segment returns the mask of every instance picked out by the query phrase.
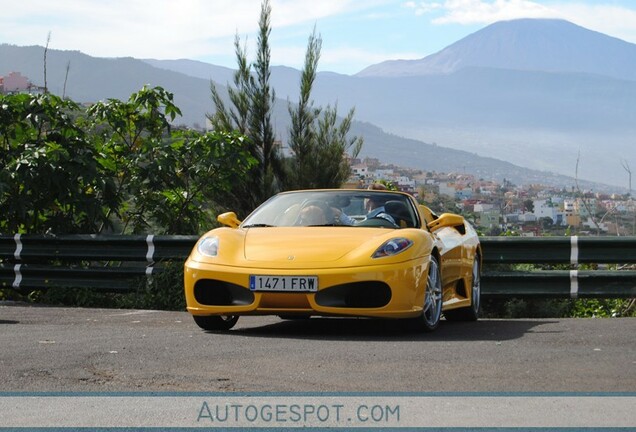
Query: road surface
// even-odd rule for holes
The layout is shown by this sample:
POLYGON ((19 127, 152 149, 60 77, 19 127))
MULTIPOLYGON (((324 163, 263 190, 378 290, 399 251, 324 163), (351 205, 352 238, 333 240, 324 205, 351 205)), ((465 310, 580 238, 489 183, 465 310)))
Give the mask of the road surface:
POLYGON ((313 318, 309 320, 284 321, 276 317, 242 317, 236 327, 225 335, 201 331, 186 312, 43 307, 4 303, 0 308, 0 391, 67 392, 101 391, 274 392, 597 392, 636 391, 636 319, 547 319, 481 320, 475 323, 443 323, 433 334, 406 333, 391 322, 356 319, 313 318))

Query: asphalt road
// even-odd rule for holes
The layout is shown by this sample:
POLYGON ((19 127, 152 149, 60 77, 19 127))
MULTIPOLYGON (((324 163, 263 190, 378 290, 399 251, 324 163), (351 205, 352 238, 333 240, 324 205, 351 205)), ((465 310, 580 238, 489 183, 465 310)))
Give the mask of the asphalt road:
POLYGON ((226 334, 207 333, 199 329, 186 312, 172 312, 42 307, 2 304, 0 310, 0 391, 181 391, 204 392, 232 391, 277 392, 295 391, 366 392, 398 391, 417 392, 571 392, 636 391, 636 319, 542 319, 484 320, 474 323, 442 323, 434 334, 406 333, 390 322, 358 319, 335 319, 317 318, 301 321, 283 321, 276 317, 242 317, 235 329, 226 334))

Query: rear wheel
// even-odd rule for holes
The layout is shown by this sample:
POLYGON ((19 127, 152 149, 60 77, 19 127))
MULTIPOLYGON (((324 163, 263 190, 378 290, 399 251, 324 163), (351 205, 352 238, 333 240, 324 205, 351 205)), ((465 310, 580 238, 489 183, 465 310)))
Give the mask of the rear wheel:
POLYGON ((480 278, 480 266, 479 257, 476 256, 473 264, 471 290, 471 305, 468 307, 446 311, 444 314, 446 319, 449 321, 475 321, 478 319, 480 308, 480 295, 481 291, 480 278))
POLYGON ((231 329, 237 322, 240 316, 193 316, 195 322, 198 326, 204 330, 211 331, 223 331, 231 329))
POLYGON ((441 274, 437 258, 432 257, 430 262, 425 295, 422 315, 418 317, 409 320, 409 324, 416 330, 428 332, 434 331, 438 327, 442 313, 442 287, 441 274))

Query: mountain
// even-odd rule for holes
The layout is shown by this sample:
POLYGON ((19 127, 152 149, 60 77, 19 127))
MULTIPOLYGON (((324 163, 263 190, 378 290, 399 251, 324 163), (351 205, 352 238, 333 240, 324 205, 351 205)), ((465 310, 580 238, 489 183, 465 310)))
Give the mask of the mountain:
POLYGON ((578 155, 581 162, 579 176, 623 186, 627 183, 627 175, 621 167, 622 159, 636 165, 633 137, 636 130, 636 109, 631 100, 636 94, 636 45, 560 20, 525 19, 495 23, 421 60, 388 61, 369 67, 354 76, 374 83, 367 86, 382 94, 376 98, 392 110, 364 112, 378 107, 372 103, 357 105, 359 118, 374 123, 388 131, 419 140, 435 141, 447 146, 501 159, 527 167, 563 173, 574 173, 578 155))
MULTIPOLYGON (((541 179, 565 186, 573 184, 572 177, 622 187, 626 186, 628 178, 621 162, 636 166, 633 138, 636 134, 636 84, 629 74, 636 63, 635 45, 559 20, 518 20, 493 24, 424 59, 405 62, 389 62, 371 67, 354 76, 323 72, 318 74, 312 94, 316 106, 337 105, 341 114, 355 107, 355 132, 365 138, 364 154, 388 162, 425 170, 454 171, 462 169, 485 178, 507 178, 516 183, 537 182, 541 179), (411 73, 424 64, 419 75, 411 73)), ((71 61, 66 95, 83 103, 110 97, 125 98, 145 84, 161 85, 175 94, 175 101, 183 112, 182 123, 204 125, 206 112, 213 110, 209 87, 211 79, 222 87, 232 80, 232 69, 190 60, 138 60, 130 58, 98 59, 73 51, 49 51, 48 84, 51 91, 62 94, 66 65, 71 61)), ((288 67, 272 67, 271 81, 277 96, 275 122, 278 138, 284 141, 287 136, 288 121, 287 104, 298 99, 300 72, 288 67)), ((0 45, 0 76, 16 69, 41 86, 43 48, 0 45)))
POLYGON ((453 73, 468 67, 482 67, 514 70, 584 74, 595 74, 619 79, 636 80, 636 45, 576 25, 567 21, 551 19, 522 19, 518 20, 497 22, 447 47, 439 52, 419 60, 401 60, 387 61, 367 68, 356 75, 360 77, 386 77, 411 76, 453 73))
MULTIPOLYGON (((141 89, 144 85, 161 86, 175 94, 175 103, 181 108, 183 114, 181 121, 185 124, 205 124, 205 113, 211 110, 209 99, 209 80, 191 78, 170 70, 156 68, 142 61, 132 58, 95 58, 77 51, 63 51, 49 49, 47 55, 47 84, 51 92, 59 95, 63 94, 66 81, 66 96, 78 102, 93 102, 110 98, 127 100, 131 94, 141 89), (67 64, 70 69, 66 78, 67 64)), ((15 70, 28 77, 34 84, 43 85, 43 58, 44 48, 39 46, 20 47, 6 44, 0 44, 0 76, 15 70)))
POLYGON ((158 68, 178 72, 193 77, 209 80, 213 80, 224 84, 233 81, 234 70, 226 67, 218 66, 203 62, 186 59, 170 60, 143 59, 144 62, 158 68))

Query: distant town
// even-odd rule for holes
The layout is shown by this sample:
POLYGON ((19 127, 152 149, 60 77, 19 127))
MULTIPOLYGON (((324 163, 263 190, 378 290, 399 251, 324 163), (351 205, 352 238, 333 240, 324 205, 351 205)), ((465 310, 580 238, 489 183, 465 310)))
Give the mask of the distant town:
MULTIPOLYGON (((479 178, 471 174, 434 172, 383 164, 380 160, 371 158, 350 160, 352 174, 345 187, 365 187, 376 181, 387 181, 399 190, 411 193, 437 212, 460 212, 485 235, 496 235, 507 234, 527 236, 556 235, 636 235, 636 203, 631 192, 631 178, 628 194, 613 194, 588 191, 574 187, 560 188, 538 184, 526 185, 517 185, 505 180, 501 183, 479 178)), ((43 88, 35 85, 18 72, 12 72, 6 76, 0 77, 0 93, 42 92, 43 88)))
POLYGON ((399 190, 411 193, 437 212, 460 212, 485 235, 497 235, 506 234, 528 236, 555 235, 636 235, 636 202, 630 194, 616 194, 596 193, 572 187, 561 189, 538 184, 528 185, 517 185, 505 180, 501 183, 482 179, 463 173, 441 173, 404 168, 392 165, 383 165, 378 159, 367 158, 351 160, 352 175, 346 187, 365 187, 374 182, 381 181, 389 182, 399 190))

